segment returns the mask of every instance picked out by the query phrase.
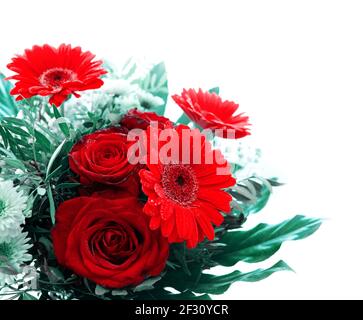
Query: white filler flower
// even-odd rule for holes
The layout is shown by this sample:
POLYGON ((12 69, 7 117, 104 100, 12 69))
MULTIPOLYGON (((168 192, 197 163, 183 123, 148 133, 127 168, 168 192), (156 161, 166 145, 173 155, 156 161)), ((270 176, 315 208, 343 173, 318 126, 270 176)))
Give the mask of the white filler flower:
POLYGON ((15 235, 19 234, 21 229, 21 225, 25 223, 25 217, 23 213, 27 206, 27 197, 20 191, 18 187, 14 187, 12 181, 6 181, 0 180, 0 242, 2 239, 6 239, 15 235))
POLYGON ((6 284, 11 284, 15 282, 16 278, 23 270, 24 263, 29 261, 33 258, 27 251, 33 246, 27 242, 31 239, 27 238, 27 233, 17 233, 17 235, 11 238, 7 239, 0 240, 0 288, 6 284))
POLYGON ((139 88, 136 92, 137 98, 138 96, 139 103, 142 109, 146 111, 154 111, 151 109, 153 109, 164 104, 164 103, 163 99, 148 92, 144 90, 139 88))

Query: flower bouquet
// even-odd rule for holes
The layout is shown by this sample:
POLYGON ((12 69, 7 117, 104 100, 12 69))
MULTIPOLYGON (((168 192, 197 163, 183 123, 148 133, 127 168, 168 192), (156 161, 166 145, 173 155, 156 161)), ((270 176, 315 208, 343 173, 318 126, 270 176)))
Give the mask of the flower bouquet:
POLYGON ((184 111, 179 118, 171 120, 165 116, 168 93, 168 83, 163 62, 141 70, 131 58, 120 72, 77 47, 37 45, 15 57, 7 68, 13 72, 6 78, 2 74, 0 81, 0 291, 5 298, 29 300, 68 299, 208 299, 212 295, 224 293, 233 282, 262 280, 277 271, 292 270, 284 261, 278 261, 267 268, 246 272, 230 269, 219 275, 205 271, 216 266, 233 267, 239 262, 256 263, 270 258, 285 241, 305 238, 317 230, 321 223, 319 219, 296 216, 277 225, 260 224, 246 231, 243 226, 249 215, 259 212, 266 204, 274 187, 282 185, 275 177, 242 176, 249 161, 242 161, 243 149, 240 139, 250 134, 248 117, 237 113, 238 103, 221 100, 218 87, 208 91, 188 89, 171 99, 184 111), (237 162, 228 161, 230 154, 237 155, 237 162), (227 143, 232 146, 229 150, 224 147, 227 143))

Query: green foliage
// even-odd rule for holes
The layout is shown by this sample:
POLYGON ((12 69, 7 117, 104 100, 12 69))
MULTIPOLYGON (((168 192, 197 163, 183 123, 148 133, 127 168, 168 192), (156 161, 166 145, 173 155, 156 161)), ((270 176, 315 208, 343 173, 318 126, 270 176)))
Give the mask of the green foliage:
POLYGON ((275 180, 264 179, 264 178, 254 176, 244 180, 237 183, 234 187, 230 188, 229 193, 233 196, 234 202, 234 208, 241 211, 245 216, 256 213, 260 212, 266 205, 271 195, 273 186, 278 186, 283 185, 275 180))
POLYGON ((279 250, 283 242, 291 240, 298 240, 303 239, 312 234, 321 226, 321 220, 314 218, 310 218, 298 215, 293 218, 282 222, 276 225, 260 224, 251 230, 245 231, 240 230, 226 233, 219 239, 218 243, 222 244, 222 250, 212 258, 219 264, 225 266, 232 266, 240 261, 251 263, 263 261, 269 258, 279 250))
POLYGON ((220 89, 219 87, 214 87, 208 90, 210 93, 214 93, 218 95, 219 95, 220 89))
POLYGON ((291 271, 291 269, 285 262, 281 261, 266 269, 257 269, 251 272, 245 273, 237 270, 221 275, 207 274, 202 271, 214 266, 224 266, 229 267, 233 266, 240 261, 251 263, 261 262, 269 258, 278 251, 282 243, 289 240, 296 240, 303 239, 312 234, 318 229, 321 223, 319 219, 296 216, 296 217, 275 225, 261 224, 251 230, 245 231, 240 230, 232 231, 228 231, 228 227, 223 227, 217 231, 216 239, 211 243, 203 243, 196 248, 191 250, 185 250, 182 244, 173 245, 171 249, 171 255, 169 260, 172 264, 168 266, 168 271, 158 284, 158 287, 171 287, 181 292, 190 291, 197 293, 218 294, 222 294, 229 288, 232 283, 239 281, 245 281, 250 282, 262 280, 275 272, 282 271, 291 271))
POLYGON ((223 275, 205 274, 197 267, 192 269, 192 273, 190 276, 185 274, 171 273, 162 280, 166 285, 170 284, 176 289, 182 292, 189 290, 197 293, 218 294, 222 294, 235 282, 241 281, 250 282, 259 281, 266 278, 275 272, 280 271, 291 271, 291 269, 284 261, 280 261, 268 269, 257 269, 251 272, 244 273, 237 270, 223 275))
POLYGON ((124 65, 121 72, 121 78, 127 80, 131 79, 134 75, 136 70, 137 70, 137 65, 135 61, 131 58, 129 58, 124 65))
POLYGON ((138 83, 142 89, 156 96, 161 98, 164 102, 164 104, 152 111, 162 115, 164 114, 168 96, 168 83, 165 64, 162 62, 153 67, 146 76, 145 78, 140 81, 135 82, 138 83))
MULTIPOLYGON (((17 107, 20 112, 18 117, 5 116, 0 121, 0 160, 6 163, 1 169, 1 178, 12 180, 20 189, 29 194, 29 202, 33 203, 29 209, 31 213, 23 229, 30 234, 33 241, 34 248, 33 256, 37 258, 36 267, 43 271, 41 280, 53 285, 40 283, 43 294, 47 295, 47 290, 55 290, 54 285, 58 286, 60 277, 55 277, 54 274, 62 274, 54 256, 50 231, 55 221, 55 214, 57 206, 64 200, 77 194, 68 165, 68 154, 71 148, 83 132, 74 128, 70 120, 64 125, 60 121, 61 109, 52 109, 47 106, 42 99, 34 98, 18 104, 17 107)), ((34 296, 20 290, 17 297, 24 300, 35 299, 34 296)))
POLYGON ((26 292, 24 292, 19 295, 19 300, 39 300, 36 297, 26 292))
POLYGON ((187 115, 183 112, 182 114, 176 122, 177 124, 181 124, 188 125, 191 121, 187 115))
POLYGON ((10 82, 6 80, 4 75, 0 73, 0 119, 4 117, 15 116, 17 115, 18 111, 18 109, 15 102, 13 97, 10 95, 10 91, 12 88, 12 86, 10 82))

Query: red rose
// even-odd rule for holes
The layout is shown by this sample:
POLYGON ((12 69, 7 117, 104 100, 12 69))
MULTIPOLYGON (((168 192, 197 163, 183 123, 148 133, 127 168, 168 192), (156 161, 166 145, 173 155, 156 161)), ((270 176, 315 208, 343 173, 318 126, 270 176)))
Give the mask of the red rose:
POLYGON ((146 277, 159 275, 164 268, 168 257, 169 247, 166 239, 161 236, 160 232, 151 231, 148 226, 148 220, 142 212, 142 206, 137 202, 136 198, 130 197, 119 198, 110 200, 99 196, 93 197, 80 197, 69 200, 61 204, 56 213, 56 224, 52 231, 55 256, 60 264, 72 270, 77 274, 91 280, 100 285, 111 288, 120 288, 130 285, 139 285, 146 277))
POLYGON ((149 126, 151 121, 158 122, 158 126, 160 129, 171 128, 174 124, 167 118, 159 115, 153 112, 141 112, 136 109, 129 110, 120 121, 121 126, 129 130, 136 129, 141 129, 145 130, 149 126))
POLYGON ((80 176, 80 183, 87 186, 100 184, 116 186, 123 188, 128 188, 131 184, 134 188, 135 180, 133 178, 139 169, 139 165, 133 165, 129 163, 127 156, 128 149, 134 142, 127 140, 127 135, 117 128, 110 128, 112 129, 101 130, 97 132, 84 136, 72 149, 69 156, 69 162, 71 170, 80 176))
POLYGON ((139 176, 135 174, 130 176, 125 182, 117 186, 117 188, 111 186, 107 186, 103 184, 95 183, 90 186, 80 186, 78 189, 79 194, 82 196, 93 196, 93 195, 106 192, 108 196, 110 190, 116 193, 123 192, 124 194, 128 193, 131 196, 135 196, 137 197, 140 193, 141 189, 139 176))

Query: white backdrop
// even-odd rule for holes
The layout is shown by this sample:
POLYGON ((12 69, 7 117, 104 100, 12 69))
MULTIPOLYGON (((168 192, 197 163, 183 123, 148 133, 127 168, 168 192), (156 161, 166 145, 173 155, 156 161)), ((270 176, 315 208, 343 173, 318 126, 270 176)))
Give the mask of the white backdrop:
MULTIPOLYGON (((13 55, 34 44, 48 43, 57 45, 63 42, 78 45, 116 63, 121 63, 129 56, 145 57, 149 60, 163 59, 167 64, 171 92, 179 93, 183 87, 197 87, 208 88, 219 85, 222 97, 239 101, 242 110, 250 114, 253 125, 253 136, 246 139, 246 143, 255 144, 262 148, 265 159, 272 171, 289 183, 275 193, 269 205, 263 212, 249 220, 248 225, 252 226, 261 221, 277 222, 298 213, 326 218, 323 227, 312 237, 302 241, 284 244, 274 261, 282 257, 295 269, 296 273, 278 273, 259 283, 240 283, 233 285, 227 293, 217 298, 235 299, 277 298, 363 298, 363 247, 362 172, 363 72, 363 1, 342 0, 268 1, 202 1, 190 0, 176 1, 64 0, 60 1, 32 0, 3 1, 0 5, 1 36, 0 47, 0 70, 6 73, 6 64, 13 55)), ((250 270, 252 265, 239 264, 238 269, 250 270)))

